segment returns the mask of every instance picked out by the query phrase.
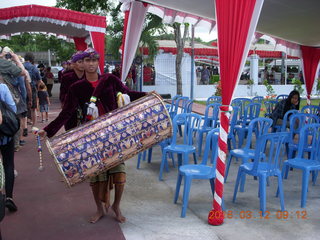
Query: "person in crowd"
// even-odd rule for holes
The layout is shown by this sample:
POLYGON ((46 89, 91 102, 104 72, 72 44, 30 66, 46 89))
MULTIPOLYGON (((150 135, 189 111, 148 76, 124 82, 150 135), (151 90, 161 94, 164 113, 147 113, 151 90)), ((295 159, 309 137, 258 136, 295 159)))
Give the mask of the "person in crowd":
POLYGON ((121 68, 119 64, 118 63, 112 71, 112 74, 119 78, 120 78, 121 74, 121 68))
MULTIPOLYGON (((14 141, 12 137, 4 136, 0 136, 0 150, 2 157, 5 176, 5 190, 6 198, 5 205, 10 212, 14 212, 18 209, 13 199, 14 178, 14 141)), ((0 100, 5 102, 15 113, 17 109, 15 103, 7 85, 0 83, 0 100)))
POLYGON ((210 72, 204 64, 203 67, 203 68, 201 72, 201 78, 200 83, 203 84, 209 84, 210 74, 210 72))
MULTIPOLYGON (((74 53, 72 57, 71 58, 72 65, 72 69, 68 71, 65 72, 62 77, 62 81, 61 81, 59 98, 60 100, 62 108, 63 107, 65 100, 65 98, 72 84, 79 81, 84 78, 84 74, 83 55, 83 51, 79 51, 75 53, 74 53)), ((74 112, 72 117, 66 122, 64 126, 66 131, 67 130, 71 129, 77 126, 81 120, 80 117, 81 119, 80 109, 78 109, 78 110, 74 112)))
MULTIPOLYGON (((295 110, 299 110, 300 106, 300 95, 298 91, 294 90, 292 91, 291 91, 287 99, 284 99, 277 103, 271 115, 271 119, 273 120, 273 126, 278 125, 282 125, 284 115, 285 115, 287 111, 295 109, 295 110)), ((289 126, 289 121, 287 124, 288 128, 289 126)))
MULTIPOLYGON (((121 92, 129 95, 132 101, 146 95, 142 92, 136 92, 129 89, 113 74, 107 74, 99 75, 97 72, 99 64, 99 55, 94 49, 88 48, 84 53, 83 57, 85 73, 85 78, 72 84, 67 94, 63 108, 58 117, 42 130, 38 132, 41 137, 53 137, 59 130, 72 116, 77 110, 78 105, 81 109, 85 109, 90 100, 93 95, 98 99, 97 104, 99 111, 99 115, 104 114, 117 108, 117 93, 121 92)), ((95 223, 104 215, 103 206, 103 201, 107 212, 110 206, 109 203, 109 194, 108 188, 111 181, 115 184, 115 199, 112 208, 119 222, 125 222, 125 217, 121 214, 120 207, 120 203, 126 179, 124 164, 120 164, 114 168, 99 175, 91 179, 90 183, 97 209, 97 211, 90 220, 91 223, 95 223)), ((81 121, 84 122, 87 118, 84 114, 81 121)))
MULTIPOLYGON (((29 97, 27 101, 32 103, 29 106, 30 115, 33 127, 36 122, 36 118, 37 100, 37 94, 38 84, 40 83, 41 79, 39 71, 34 64, 34 57, 33 53, 29 52, 27 52, 24 57, 25 61, 24 66, 25 68, 28 72, 31 79, 31 84, 30 82, 32 93, 32 95, 31 100, 29 97)), ((23 132, 23 136, 27 136, 28 134, 28 129, 24 128, 23 132)))
MULTIPOLYGON (((22 63, 17 55, 8 47, 4 47, 0 55, 1 60, 0 63, 0 73, 2 76, 0 83, 3 83, 7 85, 9 89, 17 108, 16 112, 19 118, 22 118, 23 114, 27 111, 27 106, 25 101, 19 88, 19 80, 23 81, 23 85, 25 85, 25 78, 17 79, 20 76, 27 76, 26 71, 22 63)), ((15 142, 15 151, 19 151, 20 147, 20 130, 16 134, 14 144, 15 142)))
POLYGON ((40 74, 41 80, 46 84, 47 84, 47 80, 45 72, 46 72, 46 68, 44 64, 42 63, 41 62, 38 66, 40 74))
POLYGON ((64 60, 61 64, 62 68, 58 73, 58 81, 60 84, 62 80, 62 76, 65 71, 67 67, 67 62, 65 61, 64 60))
POLYGON ((49 107, 48 107, 50 104, 49 95, 47 91, 46 87, 44 83, 40 83, 39 85, 38 94, 38 104, 40 109, 41 119, 42 119, 41 122, 44 122, 44 116, 46 120, 46 122, 47 122, 49 118, 48 114, 49 110, 49 107))
POLYGON ((54 76, 52 72, 51 71, 51 67, 47 67, 45 73, 45 77, 47 81, 46 88, 47 86, 47 91, 49 95, 49 97, 52 97, 52 90, 54 82, 54 76))

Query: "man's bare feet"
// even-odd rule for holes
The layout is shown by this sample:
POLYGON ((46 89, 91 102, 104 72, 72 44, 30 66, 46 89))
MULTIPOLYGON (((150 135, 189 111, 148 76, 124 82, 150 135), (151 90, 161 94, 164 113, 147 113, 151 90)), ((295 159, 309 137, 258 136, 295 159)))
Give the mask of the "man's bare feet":
POLYGON ((121 223, 123 223, 127 220, 126 219, 122 214, 118 206, 117 208, 115 205, 112 205, 112 208, 116 216, 116 220, 121 223))
POLYGON ((101 219, 104 215, 103 212, 97 211, 99 212, 94 213, 96 214, 90 218, 89 222, 94 224, 95 223, 101 219))

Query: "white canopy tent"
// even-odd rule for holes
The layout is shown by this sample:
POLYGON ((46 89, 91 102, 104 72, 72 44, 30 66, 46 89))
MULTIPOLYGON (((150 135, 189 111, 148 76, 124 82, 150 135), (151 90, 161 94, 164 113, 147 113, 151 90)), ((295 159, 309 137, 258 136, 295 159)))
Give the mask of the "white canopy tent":
POLYGON ((320 58, 320 29, 318 25, 320 18, 319 12, 320 6, 320 1, 316 0, 303 1, 295 0, 199 0, 143 0, 139 1, 129 0, 119 0, 125 3, 123 9, 129 11, 127 24, 125 24, 125 32, 133 34, 126 34, 123 60, 122 77, 124 79, 132 62, 144 20, 137 18, 145 15, 147 11, 152 12, 163 18, 165 22, 187 22, 194 25, 207 23, 211 31, 216 20, 218 33, 218 46, 222 92, 221 121, 215 187, 213 207, 208 216, 208 223, 215 225, 219 225, 223 223, 222 205, 225 164, 227 149, 227 137, 229 129, 230 103, 236 86, 240 77, 240 71, 243 67, 249 50, 249 46, 254 36, 257 38, 263 34, 271 35, 279 45, 283 45, 287 54, 292 55, 302 52, 304 63, 305 77, 307 92, 309 98, 320 58), (137 19, 132 25, 133 19, 137 19))

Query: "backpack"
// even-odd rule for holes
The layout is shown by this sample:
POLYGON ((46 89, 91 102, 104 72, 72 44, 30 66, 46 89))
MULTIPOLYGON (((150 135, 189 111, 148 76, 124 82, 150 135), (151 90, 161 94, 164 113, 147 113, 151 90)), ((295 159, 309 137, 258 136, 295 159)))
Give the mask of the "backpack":
POLYGON ((8 105, 8 104, 1 100, 0 101, 0 108, 2 116, 2 122, 0 125, 0 136, 2 136, 13 137, 20 128, 20 120, 17 115, 8 105))

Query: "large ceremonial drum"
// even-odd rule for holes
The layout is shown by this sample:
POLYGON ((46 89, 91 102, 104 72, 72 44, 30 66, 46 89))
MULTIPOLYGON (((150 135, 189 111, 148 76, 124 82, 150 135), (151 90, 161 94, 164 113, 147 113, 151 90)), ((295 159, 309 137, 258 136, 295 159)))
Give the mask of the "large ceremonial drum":
POLYGON ((89 177, 94 176, 115 166, 127 160, 167 138, 172 137, 172 123, 168 112, 160 96, 155 93, 151 93, 125 106, 103 115, 96 119, 60 135, 47 140, 47 145, 50 152, 54 157, 55 162, 60 172, 64 178, 68 186, 70 186, 83 181, 89 177))

